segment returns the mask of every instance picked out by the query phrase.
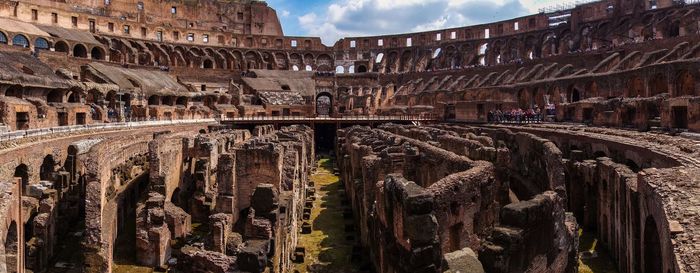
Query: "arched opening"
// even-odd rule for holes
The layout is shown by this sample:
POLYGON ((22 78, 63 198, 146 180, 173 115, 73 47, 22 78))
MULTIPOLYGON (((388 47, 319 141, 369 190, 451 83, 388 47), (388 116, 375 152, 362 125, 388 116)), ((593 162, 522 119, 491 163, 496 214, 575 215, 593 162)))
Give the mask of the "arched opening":
POLYGON ((23 89, 21 86, 17 85, 14 85, 10 87, 5 91, 5 96, 7 96, 21 98, 23 97, 23 89))
POLYGON ((176 103, 177 105, 186 106, 188 102, 188 99, 185 97, 178 97, 176 101, 176 103))
POLYGON ((159 96, 155 95, 153 95, 148 98, 148 105, 160 105, 160 100, 159 96))
POLYGON ((74 91, 70 93, 68 97, 68 103, 81 103, 81 96, 79 92, 75 91, 74 91))
POLYGON ((652 215, 647 217, 645 222, 644 235, 644 260, 643 258, 644 266, 644 273, 659 273, 663 272, 663 267, 662 262, 663 262, 661 249, 660 238, 658 232, 657 225, 652 215))
POLYGON ((654 75, 649 82, 649 92, 650 96, 655 96, 659 94, 668 93, 668 83, 665 76, 663 74, 659 73, 655 75, 654 75))
POLYGON ((52 155, 47 155, 43 160, 42 164, 40 168, 40 180, 45 181, 53 181, 53 175, 55 171, 55 169, 56 163, 52 155))
POLYGON ((338 74, 344 74, 345 72, 345 68, 342 66, 337 66, 335 71, 337 75, 338 74))
POLYGON ((83 58, 87 58, 87 49, 82 44, 78 44, 74 46, 73 51, 73 56, 76 57, 83 58))
POLYGON ((47 96, 47 102, 50 103, 63 103, 63 91, 56 90, 52 90, 54 91, 49 92, 47 96))
POLYGON ((677 79, 676 84, 676 96, 691 96, 695 94, 695 83, 693 75, 689 71, 685 71, 680 72, 677 79))
POLYGON ((12 221, 8 229, 6 234, 4 246, 5 250, 5 260, 6 272, 11 273, 18 272, 18 264, 19 259, 18 252, 19 249, 17 225, 15 221, 12 221))
POLYGON ((67 54, 69 51, 69 47, 67 43, 63 41, 59 41, 55 43, 54 48, 56 52, 60 52, 65 53, 67 54))
POLYGON ((320 116, 327 116, 331 115, 332 107, 332 95, 326 92, 323 92, 318 95, 316 99, 316 107, 317 115, 320 116))
POLYGON ((174 106, 174 101, 172 96, 166 96, 162 98, 162 103, 163 105, 174 106))
POLYGON ((305 70, 308 71, 313 71, 313 69, 311 65, 306 65, 305 70))
POLYGON ((359 65, 357 69, 357 73, 366 73, 367 71, 367 67, 363 65, 359 65))
POLYGON ((15 170, 13 177, 22 179, 21 180, 21 185, 22 195, 26 195, 26 188, 29 182, 29 170, 27 165, 25 164, 20 164, 15 170))
POLYGON ((580 90, 574 85, 569 86, 568 95, 569 102, 573 103, 574 102, 580 101, 583 97, 580 90))
POLYGON ((8 42, 7 36, 2 32, 0 32, 0 44, 7 44, 8 42))
POLYGON ((356 66, 352 65, 348 68, 348 73, 353 74, 355 73, 355 67, 356 66))
POLYGON ((46 39, 42 38, 37 38, 35 41, 34 46, 36 50, 47 50, 50 48, 49 43, 46 39))
POLYGON ((13 45, 26 48, 29 47, 29 41, 26 36, 19 34, 13 37, 13 45))
POLYGON ((202 65, 202 68, 207 69, 213 69, 214 64, 212 60, 207 59, 206 61, 205 59, 202 65))
MULTIPOLYGON (((180 197, 181 191, 179 187, 174 190, 172 195, 171 198, 171 202, 177 206, 179 207, 180 205, 180 197)), ((201 131, 200 132, 201 134, 201 131)))
POLYGON ((105 55, 104 50, 103 50, 99 47, 94 47, 91 51, 91 58, 95 60, 103 60, 105 59, 105 55))

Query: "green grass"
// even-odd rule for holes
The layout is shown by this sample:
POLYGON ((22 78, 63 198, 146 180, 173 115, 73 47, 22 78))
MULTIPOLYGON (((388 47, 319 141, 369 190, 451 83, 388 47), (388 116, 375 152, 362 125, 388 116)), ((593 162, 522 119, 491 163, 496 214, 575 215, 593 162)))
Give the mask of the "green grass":
POLYGON ((579 228, 579 273, 618 273, 616 267, 607 250, 599 244, 598 240, 595 234, 583 231, 585 230, 579 228))
POLYGON ((306 252, 304 263, 295 265, 295 269, 302 273, 307 272, 321 272, 346 273, 359 272, 358 265, 351 263, 350 258, 352 253, 353 241, 347 241, 345 236, 349 234, 345 232, 345 225, 352 223, 352 219, 343 219, 343 208, 341 204, 341 192, 343 188, 338 177, 333 174, 333 162, 329 159, 320 159, 318 163, 317 172, 310 177, 316 189, 316 199, 311 216, 312 230, 311 234, 300 234, 298 246, 305 248, 306 252))

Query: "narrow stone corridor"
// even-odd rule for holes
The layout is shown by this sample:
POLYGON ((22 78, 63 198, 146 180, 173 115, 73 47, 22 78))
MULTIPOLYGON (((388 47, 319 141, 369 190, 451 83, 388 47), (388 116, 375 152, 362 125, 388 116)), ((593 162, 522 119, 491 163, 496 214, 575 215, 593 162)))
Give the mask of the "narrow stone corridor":
POLYGON ((311 177, 315 191, 315 197, 309 220, 303 221, 311 224, 310 234, 302 230, 299 238, 297 253, 303 254, 303 261, 297 259, 295 267, 295 272, 303 273, 308 272, 342 272, 346 273, 359 272, 370 272, 367 260, 360 250, 356 231, 352 217, 352 211, 346 197, 343 185, 334 171, 334 160, 325 157, 317 162, 317 170, 311 177))

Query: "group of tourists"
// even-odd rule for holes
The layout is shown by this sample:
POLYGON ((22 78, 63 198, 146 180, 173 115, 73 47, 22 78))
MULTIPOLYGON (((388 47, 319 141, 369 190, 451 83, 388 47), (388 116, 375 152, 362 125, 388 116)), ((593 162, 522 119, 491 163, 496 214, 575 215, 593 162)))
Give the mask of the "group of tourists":
POLYGON ((541 109, 537 106, 533 107, 526 110, 520 108, 516 108, 509 110, 501 111, 500 109, 494 110, 489 111, 487 119, 489 123, 535 123, 543 121, 543 113, 541 109))

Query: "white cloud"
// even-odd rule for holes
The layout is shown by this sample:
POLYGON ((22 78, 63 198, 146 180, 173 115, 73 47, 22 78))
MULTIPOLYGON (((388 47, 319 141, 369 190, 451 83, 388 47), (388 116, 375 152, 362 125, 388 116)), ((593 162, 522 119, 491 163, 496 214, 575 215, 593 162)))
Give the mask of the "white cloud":
POLYGON ((281 16, 284 17, 288 17, 290 15, 290 11, 286 10, 282 10, 281 12, 281 16))
POLYGON ((535 13, 539 8, 562 2, 561 0, 333 0, 324 10, 308 13, 297 18, 299 25, 308 35, 321 37, 325 44, 330 45, 343 37, 361 36, 426 31, 461 26, 493 22, 535 13))

